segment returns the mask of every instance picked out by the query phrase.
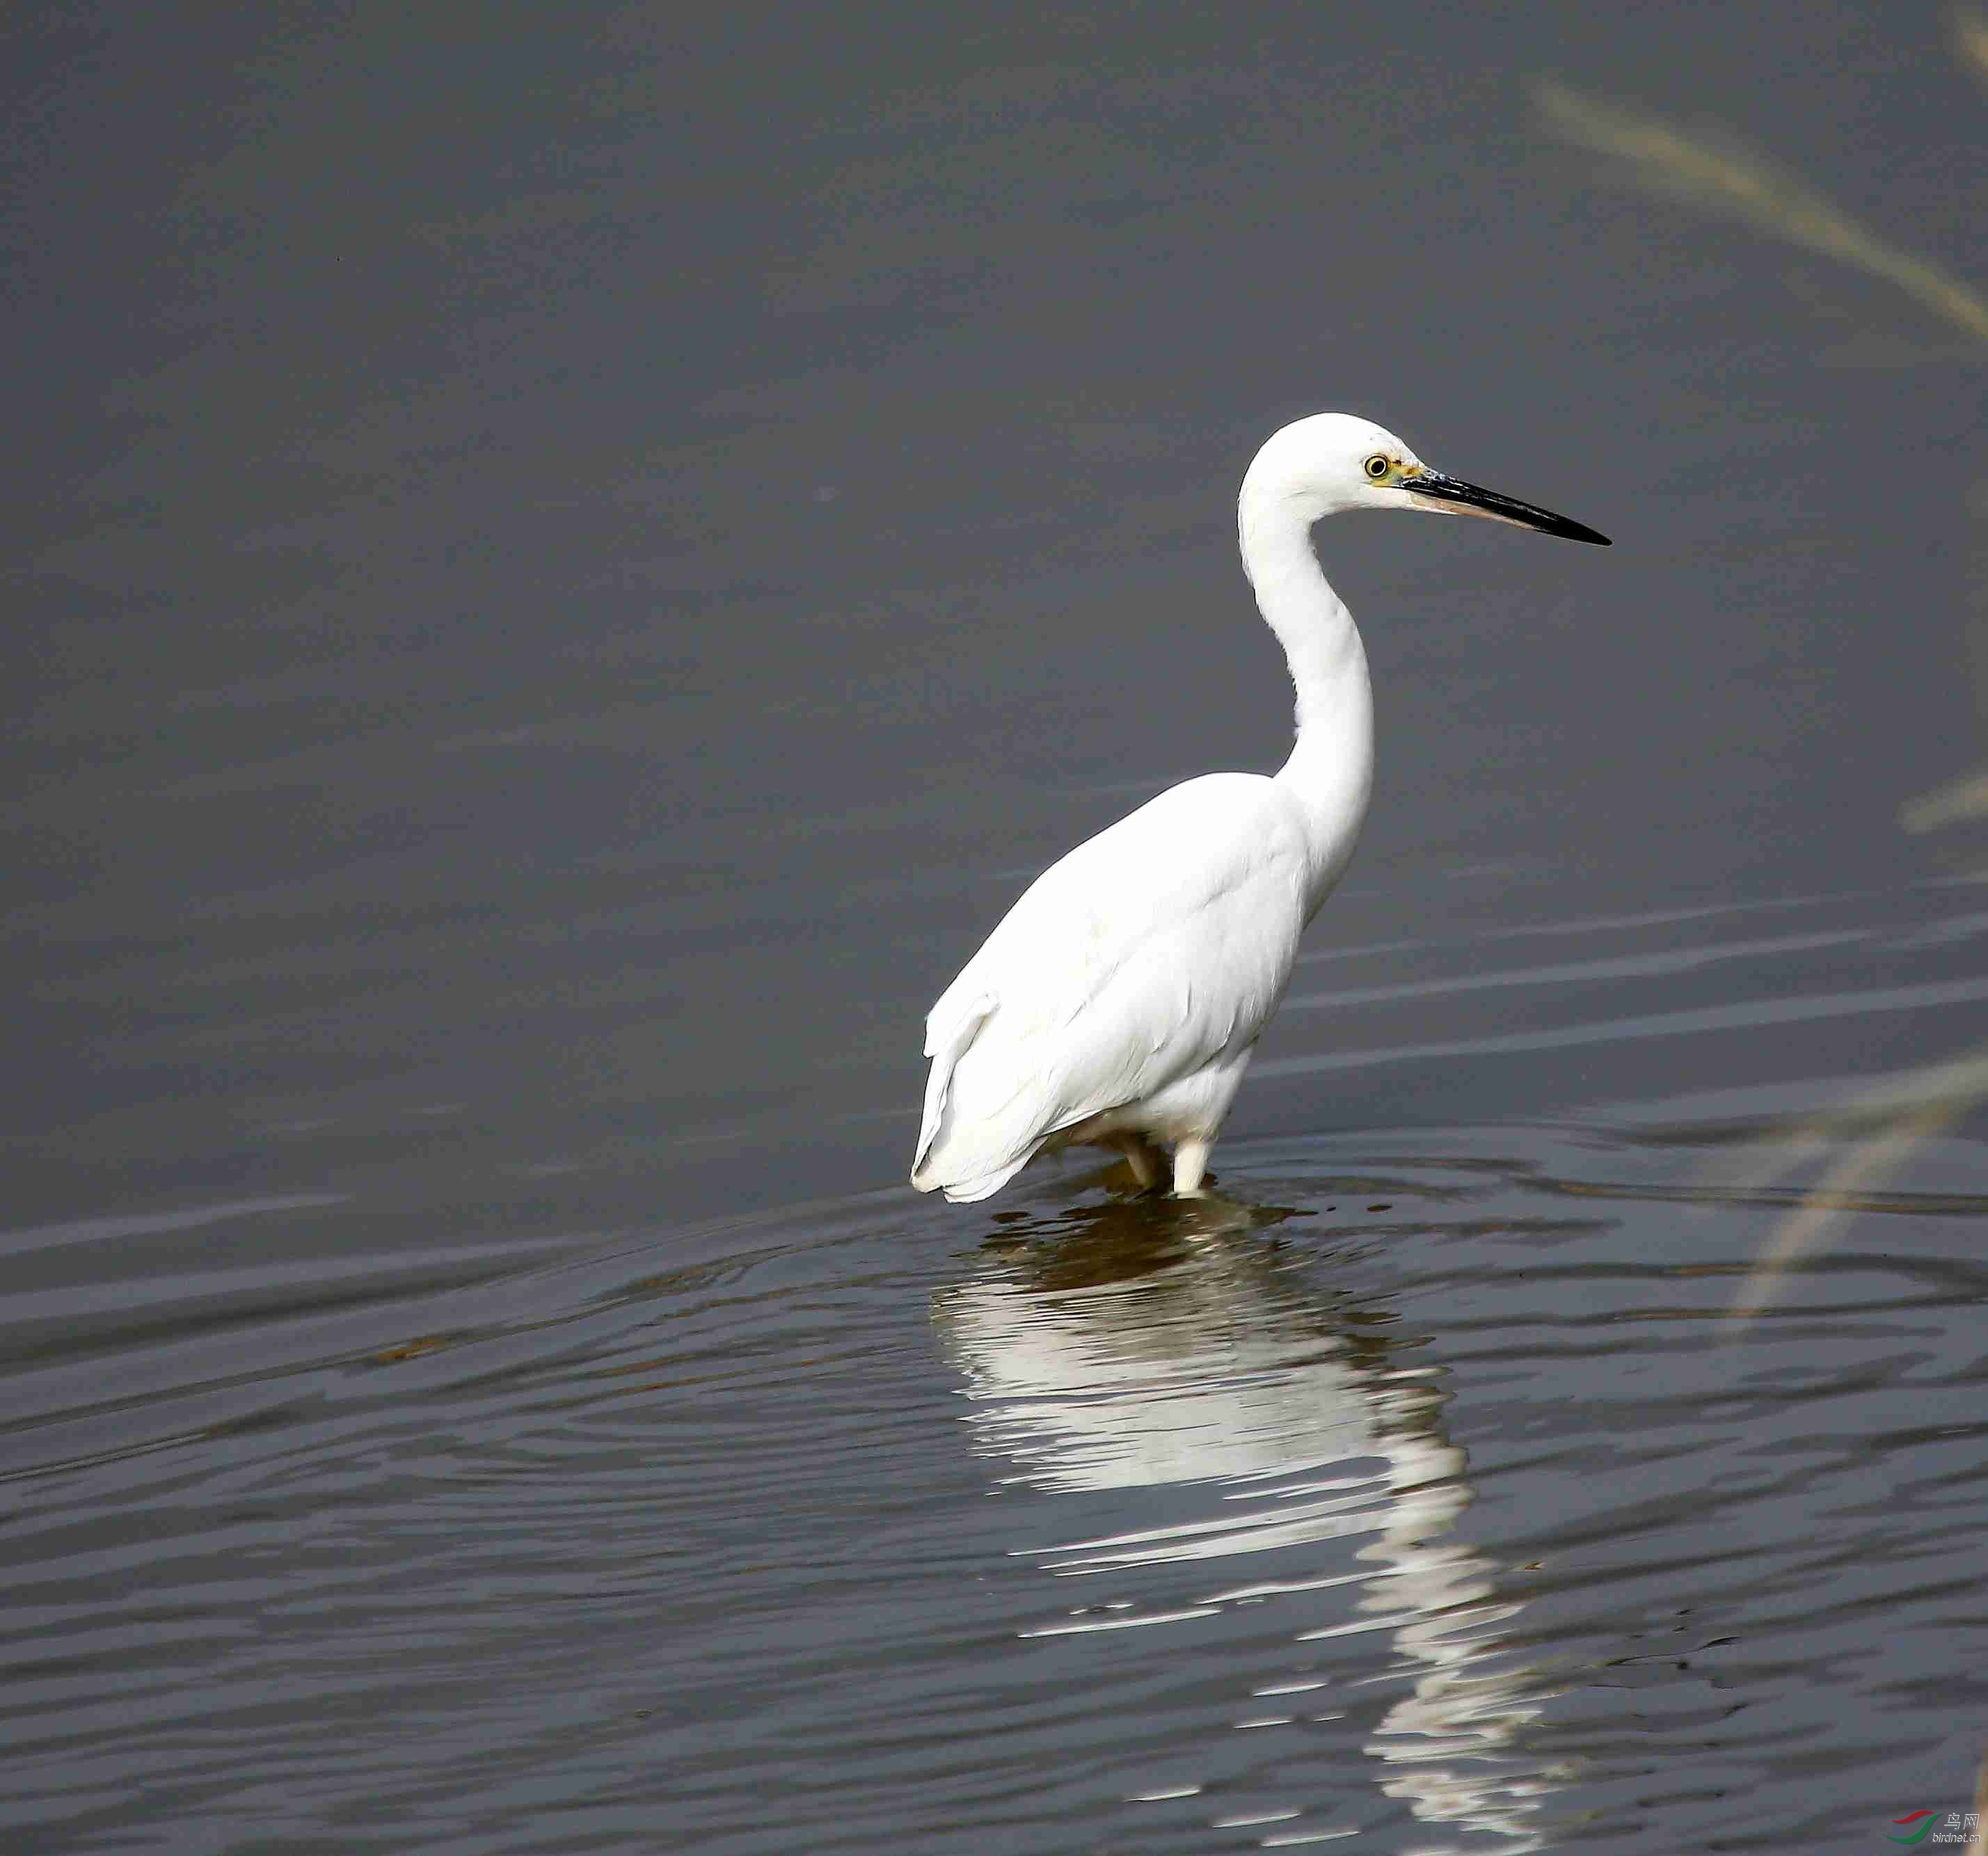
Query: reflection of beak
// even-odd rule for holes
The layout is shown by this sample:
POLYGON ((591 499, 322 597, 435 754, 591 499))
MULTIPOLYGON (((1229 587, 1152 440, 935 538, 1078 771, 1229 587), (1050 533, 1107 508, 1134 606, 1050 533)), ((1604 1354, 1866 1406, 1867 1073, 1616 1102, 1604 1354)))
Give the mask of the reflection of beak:
POLYGON ((1443 512, 1477 515, 1533 529, 1552 536, 1601 546, 1610 546, 1609 539, 1591 528, 1559 515, 1425 468, 1401 482, 1401 488, 1411 495, 1427 497, 1443 512))

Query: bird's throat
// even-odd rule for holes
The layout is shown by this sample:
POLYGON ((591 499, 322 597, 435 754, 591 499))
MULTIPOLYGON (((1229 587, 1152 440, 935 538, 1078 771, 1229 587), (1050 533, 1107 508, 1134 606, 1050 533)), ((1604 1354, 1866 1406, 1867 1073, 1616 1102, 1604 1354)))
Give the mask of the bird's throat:
POLYGON ((1371 684, 1362 641, 1350 612, 1330 587, 1313 550, 1309 525, 1286 503, 1253 509, 1246 489, 1239 511, 1239 538, 1243 560, 1263 617, 1283 649, 1295 690, 1297 739, 1277 779, 1300 803, 1307 820, 1314 873, 1313 904, 1315 908, 1349 860, 1366 813, 1373 776, 1373 713, 1371 684))

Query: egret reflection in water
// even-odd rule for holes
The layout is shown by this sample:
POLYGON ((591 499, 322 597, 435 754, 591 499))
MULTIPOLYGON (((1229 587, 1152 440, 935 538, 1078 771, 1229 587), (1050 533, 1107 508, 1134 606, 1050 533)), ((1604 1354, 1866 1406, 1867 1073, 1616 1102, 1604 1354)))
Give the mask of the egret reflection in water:
MULTIPOLYGON (((1290 1680, 1259 1684, 1237 1696, 1239 1728, 1334 1719, 1357 1698, 1340 1690, 1330 1640, 1388 1631, 1398 1653, 1391 1675, 1404 1686, 1364 1742, 1381 1789, 1427 1822, 1495 1834, 1506 1850, 1542 1848, 1537 1816, 1557 1773, 1513 1746, 1549 1693, 1537 1671, 1511 1655, 1506 1628, 1521 1607, 1499 1593, 1496 1566, 1454 1533, 1472 1498, 1465 1453, 1444 1434, 1445 1391, 1385 1313, 1332 1293, 1311 1259, 1279 1243, 1270 1229, 1283 1214, 1221 1204, 1113 1202, 1015 1222, 982 1247, 974 1274, 935 1293, 933 1319, 964 1384, 971 1448, 1000 1468, 999 1482, 1065 1498, 1169 1487, 1177 1515, 1188 1485, 1205 1493, 1187 1519, 1014 1548, 1059 1578, 1097 1578, 1144 1595, 1081 1606, 1028 1634, 1074 1637, 1148 1626, 1166 1628, 1240 1606, 1270 1603, 1312 1619, 1337 1589, 1358 1594, 1337 1622, 1293 1632, 1290 1680), (1212 1586, 1213 1565, 1268 1553, 1280 1557, 1273 1572, 1212 1586)), ((1152 1798, 1194 1796, 1202 1775, 1189 1770, 1152 1798)))

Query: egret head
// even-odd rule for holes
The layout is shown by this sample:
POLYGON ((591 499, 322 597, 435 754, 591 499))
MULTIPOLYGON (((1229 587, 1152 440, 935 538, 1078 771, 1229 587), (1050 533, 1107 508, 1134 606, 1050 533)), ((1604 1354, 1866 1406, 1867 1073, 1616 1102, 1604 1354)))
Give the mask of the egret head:
POLYGON ((1324 413, 1302 419, 1280 429, 1264 445, 1245 478, 1244 497, 1296 508, 1309 522, 1340 512, 1375 509, 1477 516, 1539 530, 1550 535, 1606 546, 1608 538, 1579 522, 1434 470, 1424 464, 1402 440, 1371 421, 1347 414, 1324 413))

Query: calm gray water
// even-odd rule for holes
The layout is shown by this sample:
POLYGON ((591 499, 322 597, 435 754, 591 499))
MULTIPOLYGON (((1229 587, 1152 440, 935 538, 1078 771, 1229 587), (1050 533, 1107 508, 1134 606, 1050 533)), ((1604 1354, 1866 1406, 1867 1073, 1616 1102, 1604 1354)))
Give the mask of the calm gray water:
POLYGON ((14 532, 0 813, 11 1006, 0 1236, 0 1845, 40 1851, 1215 1851, 1344 1842, 1379 1852, 1870 1849, 1971 1808, 1988 1736, 1986 1354, 1988 895, 1972 829, 1907 810, 1978 765, 1984 541, 1979 228, 1988 75, 1937 9, 1783 7, 957 14, 583 8, 466 21, 245 8, 208 26, 83 4, 5 27, 14 532), (1469 523, 1334 523, 1320 549, 1363 624, 1378 691, 1381 786, 1359 860, 1322 918, 1216 1157, 1219 1202, 1132 1202, 1079 1156, 972 1209, 905 1188, 924 1009, 1030 875, 1171 780, 1282 758, 1289 694, 1233 558, 1234 487, 1270 428, 1326 405, 1381 418, 1438 465, 1601 526, 1608 553, 1469 523))

